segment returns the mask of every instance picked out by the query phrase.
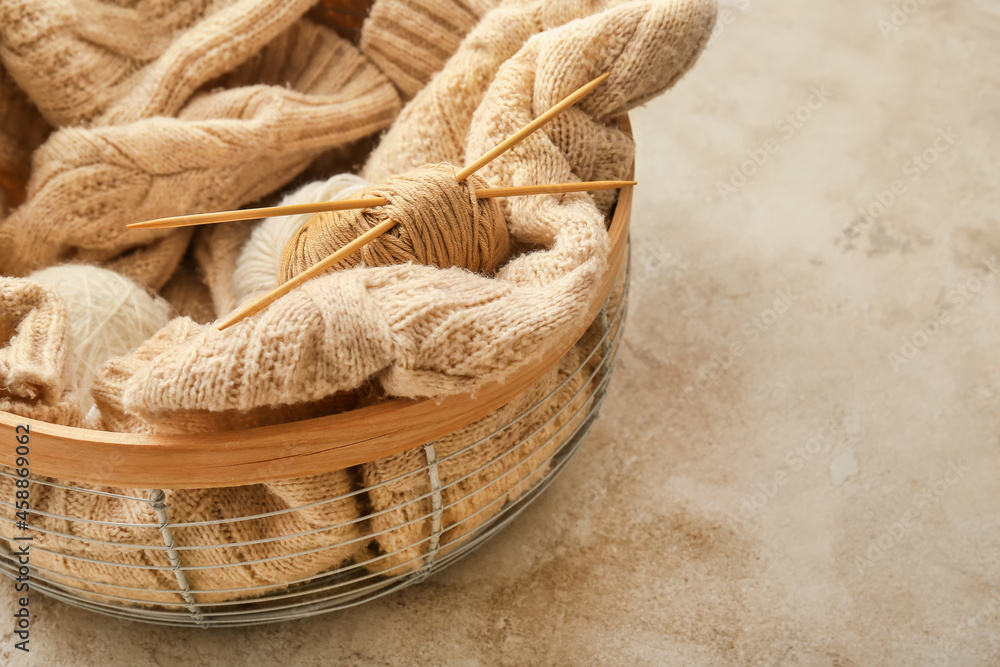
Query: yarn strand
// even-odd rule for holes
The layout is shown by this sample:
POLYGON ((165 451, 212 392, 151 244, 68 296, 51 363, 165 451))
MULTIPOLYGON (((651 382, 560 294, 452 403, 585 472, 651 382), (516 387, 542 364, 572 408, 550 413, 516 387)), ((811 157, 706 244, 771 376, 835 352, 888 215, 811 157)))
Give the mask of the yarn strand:
MULTIPOLYGON (((151 220, 127 225, 128 229, 173 228, 247 220, 265 217, 278 217, 374 207, 387 204, 383 197, 374 197, 347 201, 324 201, 301 204, 187 215, 151 220)), ((636 185, 636 181, 588 181, 477 189, 474 194, 480 199, 517 196, 607 190, 636 185)))

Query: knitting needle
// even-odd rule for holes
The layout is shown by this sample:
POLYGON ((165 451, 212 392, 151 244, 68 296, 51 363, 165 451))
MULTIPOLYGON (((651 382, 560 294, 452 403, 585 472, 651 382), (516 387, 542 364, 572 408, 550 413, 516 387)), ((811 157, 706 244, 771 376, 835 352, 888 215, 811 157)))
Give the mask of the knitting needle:
MULTIPOLYGON (((177 216, 129 224, 128 229, 159 228, 171 228, 251 219, 374 207, 388 204, 384 197, 367 198, 241 210, 177 216)), ((538 194, 556 194, 560 193, 614 189, 637 184, 633 181, 595 181, 587 182, 552 184, 499 188, 482 188, 476 190, 476 197, 482 199, 488 198, 538 194)))
MULTIPOLYGON (((222 331, 247 318, 258 313, 277 300, 305 282, 322 273, 394 227, 397 223, 391 219, 386 219, 320 262, 233 314, 217 328, 222 331)), ((480 189, 476 191, 477 198, 505 197, 522 195, 559 193, 604 190, 636 185, 637 181, 596 181, 586 182, 480 189)))
POLYGON ((525 126, 520 130, 459 172, 456 176, 456 180, 461 183, 478 170, 502 154, 515 146, 552 119, 563 112, 592 91, 609 77, 611 73, 606 73, 586 84, 525 126))
POLYGON ((396 225, 395 221, 390 218, 369 230, 334 253, 272 291, 233 314, 223 323, 218 327, 221 332, 246 318, 256 314, 283 296, 310 279, 324 272, 340 261, 358 250, 396 225))
POLYGON ((245 220, 276 216, 284 216, 373 207, 388 204, 384 196, 359 199, 343 200, 260 208, 176 216, 129 224, 128 229, 171 228, 245 220))
MULTIPOLYGON (((387 203, 383 197, 272 207, 177 216, 129 224, 128 229, 171 228, 270 217, 353 209, 383 205, 387 203)), ((518 144, 548 122, 591 92, 609 77, 611 73, 605 73, 575 91, 457 174, 455 179, 460 183, 494 159, 518 144)), ((477 190, 477 198, 508 196, 503 194, 480 195, 481 190, 477 190)), ((620 184, 606 188, 587 188, 591 190, 617 188, 620 184)), ((553 190, 551 192, 571 192, 575 190, 553 190)), ((531 194, 541 194, 549 191, 540 191, 531 194)), ((530 194, 525 192, 512 194, 530 194)))
POLYGON ((607 190, 636 185, 637 181, 590 181, 588 182, 578 182, 554 184, 545 184, 525 186, 501 187, 477 189, 475 195, 480 199, 545 194, 558 194, 576 192, 607 190))

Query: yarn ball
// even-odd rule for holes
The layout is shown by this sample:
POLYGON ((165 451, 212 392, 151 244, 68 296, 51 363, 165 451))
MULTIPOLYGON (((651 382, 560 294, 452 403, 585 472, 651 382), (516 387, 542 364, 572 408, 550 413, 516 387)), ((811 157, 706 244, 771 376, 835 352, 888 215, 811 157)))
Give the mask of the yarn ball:
POLYGON ((315 214, 287 243, 282 254, 278 282, 285 282, 313 266, 372 228, 389 219, 397 223, 393 228, 332 267, 336 271, 357 266, 384 266, 411 262, 443 268, 455 266, 488 275, 495 271, 508 253, 509 236, 503 209, 497 199, 477 199, 475 191, 489 186, 483 178, 473 175, 458 184, 454 165, 443 163, 423 167, 398 175, 354 193, 355 198, 384 197, 388 204, 368 208, 315 214))
MULTIPOLYGON (((276 288, 283 249, 296 232, 311 219, 313 214, 266 218, 256 227, 241 251, 233 277, 233 286, 238 304, 249 296, 276 288)), ((362 178, 352 174, 338 174, 324 181, 310 182, 283 198, 280 205, 308 204, 349 198, 369 183, 362 178)))
POLYGON ((66 306, 72 339, 71 343, 76 362, 75 377, 85 412, 94 406, 89 390, 96 372, 105 361, 131 352, 170 321, 171 307, 164 299, 151 295, 143 288, 116 272, 90 265, 70 264, 50 267, 30 274, 29 279, 51 288, 59 295, 66 306))

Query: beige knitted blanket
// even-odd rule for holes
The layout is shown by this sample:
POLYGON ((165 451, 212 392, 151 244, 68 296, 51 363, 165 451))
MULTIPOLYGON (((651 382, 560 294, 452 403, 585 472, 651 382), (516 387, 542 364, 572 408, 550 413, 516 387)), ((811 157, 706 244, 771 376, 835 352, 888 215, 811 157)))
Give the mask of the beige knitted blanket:
POLYGON ((165 284, 180 261, 191 237, 191 230, 128 231, 124 225, 144 219, 207 210, 234 208, 260 198, 287 183, 324 150, 351 142, 387 127, 399 111, 399 97, 390 81, 356 49, 330 30, 297 18, 309 7, 309 0, 225 0, 208 4, 189 0, 164 7, 150 1, 129 8, 95 2, 66 3, 60 0, 0 1, 0 61, 56 130, 35 153, 26 202, 0 224, 0 274, 19 275, 65 260, 104 264, 156 290, 165 284))
POLYGON ((467 33, 476 26, 486 12, 499 4, 501 0, 380 0, 375 2, 363 27, 360 43, 360 48, 396 85, 404 99, 410 99, 425 86, 430 79, 458 49, 467 33))
MULTIPOLYGON (((711 31, 715 6, 707 0, 616 2, 482 2, 388 0, 376 4, 358 50, 329 30, 298 18, 306 3, 245 0, 122 7, 88 2, 0 2, 0 59, 11 75, 0 86, 15 93, 0 105, 0 117, 20 117, 33 133, 0 135, 1 215, 25 198, 0 224, 0 274, 12 276, 67 259, 103 263, 165 293, 182 314, 133 353, 107 362, 90 389, 98 409, 85 418, 74 386, 66 310, 56 293, 28 280, 0 276, 0 410, 56 423, 127 432, 199 432, 239 429, 347 411, 385 393, 413 397, 472 392, 533 362, 567 326, 580 323, 607 268, 609 195, 576 194, 508 199, 502 213, 514 251, 492 276, 415 264, 351 268, 314 279, 249 320, 221 333, 207 322, 238 306, 231 275, 252 226, 229 225, 191 231, 125 232, 127 221, 242 205, 285 185, 320 153, 385 128, 397 112, 400 96, 413 99, 364 167, 371 184, 428 163, 462 164, 482 154, 570 92, 605 71, 612 77, 580 105, 480 172, 494 186, 627 177, 634 144, 618 127, 617 116, 670 86, 692 63, 711 31), (403 29, 393 16, 411 16, 421 31, 403 29)), ((378 574, 416 569, 439 544, 446 555, 549 471, 553 456, 591 413, 596 372, 611 350, 593 346, 604 331, 595 322, 580 343, 539 381, 500 410, 434 443, 445 511, 434 521, 423 447, 343 471, 255 486, 164 492, 175 531, 196 602, 207 603, 261 594, 342 565, 378 574)), ((99 595, 120 595, 122 585, 149 603, 182 603, 144 490, 105 488, 123 499, 41 486, 36 561, 55 581, 99 595), (63 521, 59 515, 147 525, 135 528, 63 521)), ((11 477, 1 477, 0 496, 11 496, 11 477)), ((620 279, 611 300, 615 309, 625 286, 620 279)), ((1 522, 0 533, 10 539, 13 523, 1 522)))
MULTIPOLYGON (((456 268, 444 269, 410 264, 335 272, 313 279, 256 316, 224 332, 188 321, 177 320, 148 344, 158 351, 140 350, 135 356, 130 378, 119 374, 99 379, 97 390, 143 420, 168 429, 172 415, 198 410, 226 413, 250 412, 276 405, 304 405, 356 389, 374 377, 388 394, 407 398, 473 392, 487 383, 499 381, 536 359, 565 328, 583 318, 596 284, 606 271, 608 246, 604 212, 588 194, 510 198, 506 216, 513 241, 541 249, 514 257, 489 278, 456 268)), ((492 82, 464 95, 442 96, 481 63, 483 46, 539 12, 542 3, 506 5, 488 14, 442 71, 416 96, 383 142, 383 147, 401 137, 423 136, 426 127, 461 114, 471 118, 461 149, 453 132, 440 131, 418 151, 410 145, 379 149, 366 170, 393 157, 392 171, 420 163, 481 155, 547 107, 604 71, 612 75, 584 104, 486 168, 483 173, 493 186, 561 182, 587 177, 626 178, 633 143, 615 124, 613 118, 670 86, 692 62, 707 35, 714 15, 707 4, 687 2, 631 2, 573 22, 573 13, 559 15, 564 24, 530 37, 511 58, 496 56, 480 75, 492 82), (439 108, 415 115, 434 99, 439 108), (480 46, 464 52, 470 42, 480 46)))
MULTIPOLYGON (((0 223, 0 274, 17 275, 67 259, 102 263, 154 288, 162 286, 193 319, 177 319, 131 356, 108 365, 92 389, 105 410, 93 427, 188 431, 206 413, 213 428, 268 422, 278 413, 311 415, 374 381, 384 393, 411 398, 469 392, 504 378, 536 359, 567 326, 579 322, 606 267, 608 240, 603 220, 614 194, 523 197, 507 199, 504 212, 515 253, 493 276, 419 265, 360 267, 315 278, 256 317, 222 333, 204 322, 237 306, 231 278, 248 225, 200 230, 192 260, 202 278, 192 283, 188 269, 170 279, 190 244, 191 230, 125 230, 125 224, 143 218, 231 207, 260 198, 289 180, 325 148, 342 145, 388 125, 399 104, 394 84, 359 51, 329 30, 298 18, 305 4, 252 0, 177 4, 165 13, 148 6, 70 5, 58 1, 0 2, 0 60, 55 130, 35 152, 25 202, 0 223)), ((448 26, 436 59, 428 57, 405 78, 393 67, 395 85, 416 94, 363 168, 370 183, 430 162, 465 163, 491 148, 542 111, 601 72, 612 74, 596 92, 480 172, 494 186, 624 177, 634 149, 615 118, 672 85, 697 57, 714 21, 714 4, 705 0, 558 2, 510 0, 491 10, 486 0, 456 8, 449 2, 387 0, 377 4, 362 36, 362 47, 381 58, 400 32, 426 47, 429 33, 417 36, 388 19, 393 10, 418 14, 448 26)), ((25 147, 44 139, 47 127, 26 99, 7 107, 38 119, 25 147)), ((10 174, 24 174, 23 160, 12 159, 10 174)))

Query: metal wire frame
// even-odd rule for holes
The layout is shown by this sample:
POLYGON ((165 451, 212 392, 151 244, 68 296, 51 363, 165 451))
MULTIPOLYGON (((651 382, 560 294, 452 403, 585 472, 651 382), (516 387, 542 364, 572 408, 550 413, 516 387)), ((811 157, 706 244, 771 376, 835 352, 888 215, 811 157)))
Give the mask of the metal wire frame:
MULTIPOLYGON (((424 494, 402 504, 393 506, 375 513, 367 514, 362 518, 339 524, 335 526, 259 540, 221 544, 211 544, 186 547, 188 549, 208 549, 227 548, 271 542, 333 529, 337 527, 344 526, 375 516, 397 511, 402 507, 430 497, 434 502, 432 512, 418 516, 411 520, 380 531, 368 532, 363 536, 352 541, 367 541, 371 538, 379 536, 422 521, 429 518, 438 518, 444 509, 451 508, 491 487, 526 463, 528 459, 524 459, 505 472, 495 477, 491 481, 467 494, 456 499, 446 505, 440 505, 440 489, 453 486, 473 475, 509 456, 515 451, 516 447, 490 460, 476 469, 442 487, 440 485, 430 493, 424 494)), ((260 560, 197 566, 187 566, 182 569, 189 571, 234 567, 286 559, 309 554, 318 551, 339 547, 349 542, 343 542, 336 545, 327 546, 311 550, 290 553, 260 560)), ((35 547, 34 550, 92 563, 112 566, 169 571, 175 570, 174 566, 150 566, 91 559, 35 547)), ((71 538, 91 543, 114 546, 126 546, 135 547, 135 545, 83 538, 57 533, 71 538)), ((345 570, 366 566, 393 555, 398 552, 390 552, 379 557, 367 560, 349 567, 341 568, 345 570)), ((202 589, 198 592, 207 593, 233 592, 253 589, 250 588, 238 589, 202 589)), ((168 551, 172 549, 165 545, 137 545, 152 550, 168 551)), ((542 449, 557 436, 565 426, 564 425, 544 443, 539 446, 536 451, 542 449)), ((427 540, 432 540, 436 535, 431 536, 402 548, 398 551, 404 551, 427 540)), ((462 524, 464 520, 450 525, 447 530, 451 530, 462 524)), ((542 467, 551 460, 552 456, 545 459, 536 469, 542 467)), ((274 584, 267 584, 255 588, 272 588, 274 584)), ((172 536, 165 538, 168 545, 173 542, 172 536)), ((571 419, 579 415, 583 408, 576 411, 571 419)), ((185 547, 173 547, 172 551, 178 551, 185 547)), ((40 529, 32 529, 41 532, 52 533, 55 531, 44 531, 40 529)), ((437 477, 436 471, 431 469, 432 477, 437 477)), ((79 579, 87 583, 99 583, 94 581, 79 579)), ((467 516, 466 520, 474 517, 476 513, 467 516)), ((119 584, 100 584, 119 587, 119 584)), ((502 496, 492 501, 502 500, 502 496)), ((481 511, 493 503, 488 503, 481 511)), ((216 604, 234 604, 230 602, 216 604)), ((590 410, 588 417, 594 412, 590 410)), ((523 479, 517 484, 523 484, 523 479)), ((142 602, 139 600, 131 600, 135 602, 142 602)), ((177 591, 167 591, 172 593, 177 591)))
MULTIPOLYGON (((93 608, 93 604, 88 604, 88 608, 89 607, 93 608)), ((285 596, 280 596, 283 597, 289 597, 289 595, 283 595, 285 596)), ((59 595, 54 590, 53 593, 54 594, 59 595)), ((497 501, 500 500, 502 500, 502 498, 498 498, 497 501)), ((485 509, 487 508, 482 508, 485 509)))
MULTIPOLYGON (((478 488, 465 496, 461 497, 445 506, 440 508, 435 506, 433 513, 438 515, 442 509, 446 509, 452 507, 473 495, 478 494, 496 483, 505 476, 512 473, 519 467, 523 465, 528 459, 524 459, 509 470, 493 479, 491 482, 478 488)), ((139 565, 118 563, 113 561, 102 561, 95 559, 86 559, 78 557, 60 554, 69 557, 75 558, 89 562, 122 567, 140 568, 144 569, 173 570, 173 567, 158 567, 139 565)), ((362 539, 366 540, 373 536, 376 536, 399 529, 401 527, 415 523, 427 518, 431 515, 422 515, 408 522, 396 525, 390 528, 384 530, 366 534, 362 539)), ((214 569, 244 565, 248 562, 241 563, 228 563, 216 565, 200 566, 189 566, 182 569, 186 570, 214 569)), ((448 486, 453 485, 467 478, 472 474, 496 462, 504 456, 510 455, 510 450, 500 457, 495 458, 475 470, 452 482, 448 486)), ((253 562, 262 562, 285 559, 306 554, 311 552, 295 552, 253 562)), ((378 560, 392 556, 396 552, 392 552, 374 559, 367 560, 363 562, 341 570, 354 569, 368 565, 378 560)), ((241 544, 250 544, 262 542, 258 541, 238 543, 228 543, 224 545, 215 544, 202 546, 197 548, 209 548, 232 547, 241 544)), ((202 589, 200 592, 204 593, 231 592, 249 590, 251 589, 202 589)), ((471 519, 490 506, 503 498, 501 496, 465 519, 471 519)), ((100 584, 102 585, 128 588, 134 590, 150 590, 148 589, 137 589, 134 587, 127 587, 116 584, 100 584)), ((380 514, 390 511, 396 511, 400 506, 394 506, 378 513, 380 514)), ((318 551, 330 548, 334 548, 341 545, 334 545, 316 549, 310 551, 318 551)), ((461 525, 462 521, 449 525, 449 530, 461 525)), ((229 602, 217 603, 218 605, 233 604, 238 604, 243 601, 237 601, 235 602, 229 602)), ((426 497, 431 494, 426 494, 408 502, 415 502, 426 497)), ((142 602, 141 600, 126 598, 118 598, 120 599, 133 602, 142 602)), ((96 542, 104 544, 118 544, 95 540, 86 540, 89 542, 96 542)), ((75 578, 83 583, 97 583, 92 581, 75 578)), ((268 584, 255 588, 273 588, 273 585, 268 584)), ((414 544, 419 544, 427 540, 433 539, 435 535, 432 536, 414 544)), ((539 467, 545 465, 551 457, 541 463, 539 467)), ((157 546, 158 549, 167 550, 166 546, 157 546)), ((557 430, 550 440, 560 434, 557 430)), ((537 448, 539 449, 544 448, 548 441, 537 448)), ((293 535, 281 536, 278 539, 286 537, 292 537, 293 535)), ((53 572, 52 573, 64 577, 68 576, 53 572)), ((404 550, 413 546, 409 545, 400 550, 404 550)), ((580 410, 579 408, 574 418, 579 414, 580 410)), ((521 480, 518 485, 523 484, 524 480, 521 480)), ((369 575, 370 578, 377 575, 369 575)), ((329 530, 329 528, 324 528, 323 530, 329 530)), ((400 564, 404 565, 410 561, 400 564)))
MULTIPOLYGON (((233 619, 219 618, 227 613, 215 611, 210 622, 173 613, 139 608, 134 609, 124 608, 120 605, 104 604, 81 597, 73 590, 51 581, 49 586, 35 584, 35 588, 63 601, 91 610, 122 618, 170 625, 233 626, 294 619, 353 606, 365 600, 377 598, 423 579, 430 573, 427 569, 389 579, 377 580, 363 588, 319 601, 308 600, 276 609, 261 610, 257 608, 264 599, 248 602, 242 601, 203 606, 216 608, 231 604, 251 605, 249 609, 229 613, 246 617, 233 619)), ((562 470, 570 454, 574 452, 592 420, 589 420, 586 430, 581 429, 571 446, 562 450, 563 458, 531 492, 514 501, 493 523, 477 533, 468 533, 457 538, 450 546, 464 542, 460 547, 435 562, 434 571, 441 569, 480 544, 504 526, 562 470)), ((335 582, 331 585, 315 586, 309 590, 270 597, 268 601, 324 592, 339 587, 343 582, 335 582)), ((352 583, 367 579, 377 579, 377 574, 368 574, 361 578, 352 579, 352 583)), ((119 597, 114 599, 129 602, 149 602, 119 597)), ((199 605, 183 604, 190 611, 199 605)))
MULTIPOLYGON (((512 502, 496 522, 483 531, 464 534, 449 544, 450 547, 463 542, 458 549, 435 561, 434 566, 391 578, 382 577, 377 573, 370 573, 360 577, 266 598, 268 602, 302 596, 323 593, 348 583, 355 584, 365 580, 374 580, 370 584, 327 599, 328 604, 320 604, 313 600, 270 608, 265 612, 257 608, 264 599, 245 600, 208 604, 174 603, 170 606, 183 606, 193 613, 198 613, 199 608, 215 609, 229 605, 253 606, 252 608, 230 612, 213 611, 211 621, 196 619, 191 622, 182 622, 187 616, 178 616, 176 612, 165 612, 139 608, 131 609, 116 605, 101 603, 80 597, 75 589, 70 589, 52 581, 44 585, 32 584, 35 588, 59 599, 84 608, 125 618, 171 625, 235 626, 294 619, 311 615, 320 611, 332 611, 353 606, 423 580, 433 571, 440 570, 483 542, 504 526, 560 472, 568 460, 568 455, 575 450, 586 431, 581 431, 572 448, 565 450, 557 467, 526 495, 512 502), (249 618, 227 619, 223 616, 253 616, 249 618)), ((146 601, 87 592, 90 595, 97 595, 126 602, 150 604, 146 601)), ((13 572, 13 567, 1 566, 8 575, 13 572)), ((412 560, 424 559, 420 556, 412 560)))
MULTIPOLYGON (((245 604, 245 601, 236 601, 217 603, 210 605, 201 605, 194 602, 190 596, 190 592, 187 587, 186 581, 180 576, 184 570, 199 569, 206 569, 204 568, 181 568, 175 570, 185 601, 183 604, 189 611, 196 612, 200 607, 207 606, 219 607, 228 605, 245 604)), ((479 514, 498 502, 504 499, 503 496, 495 499, 479 510, 468 516, 462 521, 452 525, 449 529, 455 527, 479 514)), ((119 596, 114 596, 98 593, 87 593, 92 596, 96 595, 125 602, 138 603, 148 603, 148 601, 137 600, 133 598, 126 598, 119 596)), ((281 595, 271 596, 271 600, 287 598, 309 594, 316 591, 312 590, 293 592, 281 595)), ((354 578, 345 583, 357 584, 361 581, 378 577, 379 575, 376 573, 354 578)), ((370 560, 363 563, 355 565, 350 568, 343 568, 340 572, 342 575, 346 570, 355 569, 374 562, 370 560)), ((295 556, 301 554, 286 554, 269 560, 281 559, 295 556)), ((344 585, 344 582, 325 587, 323 590, 329 590, 344 585)), ((482 489, 488 487, 495 482, 495 481, 475 491, 472 493, 479 493, 482 489)), ((413 561, 422 558, 422 556, 400 564, 404 565, 413 561)), ((257 588, 273 588, 276 586, 270 585, 266 585, 257 588)), ((539 467, 543 465, 555 455, 555 453, 544 461, 539 467)), ((380 588, 385 584, 375 584, 372 588, 380 588)), ((421 541, 422 542, 428 539, 434 539, 438 535, 434 535, 421 541)), ((86 580, 76 579, 84 583, 94 583, 86 580)), ((245 589, 226 589, 228 590, 239 591, 243 592, 245 589)), ((518 484, 518 487, 526 481, 522 479, 518 484)), ((166 606, 174 606, 175 603, 166 603, 166 606)), ((587 417, 594 414, 595 410, 592 410, 587 417)), ((431 550, 432 554, 435 548, 432 543, 431 550)), ((379 558, 385 558, 393 554, 389 554, 379 558)), ((394 525, 390 530, 398 529, 394 525)), ((223 566, 227 567, 233 564, 226 564, 223 566)), ((221 592, 214 589, 211 592, 221 592)), ((67 590, 66 593, 72 593, 72 591, 67 590)), ((203 590, 199 592, 208 592, 210 591, 203 590)), ((460 499, 454 502, 459 502, 463 499, 460 499)), ((54 584, 58 587, 62 588, 58 584, 54 584)), ((234 612, 237 613, 247 613, 245 612, 234 612)), ((524 464, 523 461, 518 465, 524 464)), ((411 548, 411 545, 405 548, 411 548)), ((159 606, 165 606, 163 603, 159 606)), ((227 615, 224 613, 218 615, 227 615)), ((356 594, 355 590, 352 594, 356 594)), ((456 504, 452 503, 449 506, 456 504)), ((134 589, 134 587, 128 587, 134 589)), ((514 471, 512 470, 507 473, 514 471)))
MULTIPOLYGON (((217 608, 232 605, 250 606, 254 608, 232 612, 214 612, 211 622, 185 621, 187 616, 178 617, 177 613, 138 608, 125 608, 80 597, 75 589, 69 589, 55 582, 33 586, 53 597, 84 608, 132 620, 140 620, 169 625, 237 626, 299 618, 322 612, 351 607, 423 580, 430 574, 428 568, 392 578, 385 578, 375 572, 326 585, 269 597, 265 601, 271 601, 325 592, 349 583, 354 584, 366 580, 374 580, 371 584, 325 600, 323 605, 311 600, 264 611, 256 608, 265 598, 206 604, 173 603, 169 606, 217 608), (217 617, 252 614, 254 618, 228 619, 217 617), (299 607, 306 608, 301 611, 295 611, 299 607), (273 612, 287 610, 279 614, 273 612)), ((449 548, 461 543, 458 548, 435 561, 433 571, 442 569, 481 544, 507 524, 550 483, 563 468, 577 448, 593 422, 600 404, 598 401, 585 424, 559 451, 549 457, 547 461, 558 455, 559 459, 548 474, 526 494, 511 502, 494 521, 481 527, 480 531, 463 534, 450 543, 449 548)), ((303 580, 331 579, 349 569, 358 569, 363 563, 328 574, 318 575, 303 580)), ((87 592, 88 595, 98 595, 131 603, 150 604, 146 601, 87 592)), ((3 563, 4 572, 13 577, 14 568, 3 563)), ((501 496, 488 505, 504 500, 501 496)), ((175 594, 179 591, 162 591, 175 594)), ((412 561, 405 561, 400 568, 412 561)), ((264 588, 276 588, 273 584, 264 588)), ((415 560, 424 559, 419 555, 415 560)), ((227 589, 237 591, 247 589, 227 589)))
MULTIPOLYGON (((537 406, 533 406, 500 428, 431 464, 351 492, 308 504, 265 513, 231 518, 190 522, 171 522, 172 528, 181 528, 225 524, 272 517, 318 507, 322 505, 350 498, 421 473, 435 473, 437 464, 464 454, 497 435, 532 413, 537 406)), ((398 510, 400 506, 394 506, 381 511, 335 525, 313 530, 258 540, 225 544, 229 547, 245 546, 307 535, 348 526, 382 514, 398 510)), ((92 544, 149 550, 166 550, 164 545, 134 544, 91 539, 51 530, 35 527, 34 531, 42 533, 92 544)), ((137 527, 160 529, 160 523, 111 522, 60 515, 32 509, 30 513, 55 519, 121 527, 137 527)), ((599 344, 608 343, 608 337, 622 319, 624 310, 618 310, 612 323, 605 324, 606 333, 579 365, 581 369, 600 350, 599 344)), ((106 496, 151 504, 151 498, 142 498, 50 483, 50 486, 85 493, 106 496)), ((465 480, 497 462, 500 458, 495 458, 450 483, 454 484, 465 480)), ((567 378, 542 399, 538 403, 547 402, 569 382, 567 378)), ((218 548, 217 544, 174 547, 178 550, 190 550, 218 548)), ((565 406, 525 438, 531 438, 564 410, 565 406)), ((586 381, 591 382, 601 369, 593 371, 586 381)), ((433 495, 428 493, 409 502, 420 501, 433 495)), ((0 521, 15 523, 13 519, 0 515, 0 521)), ((92 561, 115 566, 119 563, 105 561, 92 561)), ((14 508, 12 504, 0 501, 0 505, 14 508)), ((579 396, 580 390, 570 397, 570 401, 579 396)), ((42 480, 37 480, 38 484, 47 484, 42 480)))
MULTIPOLYGON (((45 586, 36 587, 52 595, 61 599, 65 599, 67 594, 68 595, 73 596, 73 591, 67 590, 55 583, 55 589, 45 586), (61 595, 60 593, 65 593, 65 595, 61 595)), ((114 609, 112 605, 103 605, 96 603, 93 601, 86 601, 81 605, 90 609, 107 612, 114 609)), ((359 592, 362 593, 366 593, 371 590, 373 594, 378 594, 379 589, 389 588, 394 589, 395 587, 391 585, 393 582, 386 582, 384 583, 378 583, 374 586, 369 586, 366 590, 359 592)), ((164 621, 169 616, 165 614, 151 614, 146 610, 140 610, 141 614, 145 617, 145 620, 156 621, 164 621)), ((234 623, 228 619, 216 619, 216 622, 212 625, 230 625, 234 623)), ((304 593, 298 592, 279 596, 275 596, 274 599, 292 597, 296 595, 301 595, 304 593)), ((291 611, 281 615, 280 618, 293 618, 299 615, 291 611)), ((418 574, 407 579, 407 583, 412 583, 423 578, 423 577, 418 574)), ((453 559, 458 557, 458 552, 454 556, 450 556, 447 560, 442 559, 439 564, 442 566, 453 559)), ((299 607, 303 607, 303 604, 296 604, 294 605, 287 605, 281 609, 283 609, 299 607)), ((189 611, 197 612, 198 605, 194 605, 189 611)), ((236 612, 236 614, 246 614, 245 610, 240 612, 236 612)), ((372 578, 376 575, 369 575, 365 578, 372 578)), ((352 597, 356 597, 359 593, 356 591, 352 597)), ((243 624, 239 619, 235 622, 238 624, 243 624)), ((128 598, 117 598, 123 600, 128 601, 128 598)), ((469 536, 463 536, 462 539, 468 539, 469 536)), ((467 550, 463 548, 461 553, 463 553, 467 550)), ((279 617, 275 616, 273 620, 277 620, 279 617)), ((328 590, 332 587, 328 586, 325 590, 328 590)), ((341 598, 346 602, 347 602, 347 598, 341 598)), ((311 604, 308 600, 305 604, 311 604)), ((560 465, 557 469, 561 469, 560 465)), ((577 438, 577 443, 580 441, 577 438)), ((564 458, 563 461, 568 460, 564 458)), ((540 485, 538 489, 542 488, 540 485)), ((590 413, 593 414, 594 410, 590 413)), ((582 432, 580 436, 582 438, 582 432)), ((80 600, 76 598, 78 602, 80 600)))
MULTIPOLYGON (((172 522, 171 527, 180 528, 226 524, 242 521, 255 520, 301 511, 344 500, 367 493, 371 490, 400 481, 408 477, 429 472, 432 467, 430 464, 351 492, 304 505, 243 517, 187 522, 172 522)), ((53 519, 109 526, 159 529, 160 523, 113 522, 54 514, 32 508, 27 510, 28 513, 53 519)), ((31 483, 87 494, 97 495, 149 504, 153 501, 148 497, 144 498, 67 485, 43 479, 29 478, 31 483)), ((505 425, 439 460, 439 464, 467 453, 533 413, 537 405, 525 410, 505 425)), ((613 317, 613 321, 605 325, 605 333, 580 364, 581 368, 589 362, 623 319, 626 305, 624 301, 613 317)), ((67 538, 99 544, 146 549, 163 549, 162 545, 129 544, 87 539, 72 535, 36 528, 36 531, 67 538)), ((549 401, 570 381, 569 377, 539 401, 539 405, 549 401)), ((323 529, 339 528, 363 520, 363 518, 323 529)), ((0 500, 0 507, 15 508, 14 504, 0 500)), ((0 515, 0 522, 16 523, 13 519, 0 515)), ((0 475, 14 479, 18 477, 1 470, 0 475)), ((607 322, 606 312, 602 310, 599 316, 607 322)), ((240 543, 227 546, 239 546, 251 543, 240 543)), ((300 535, 302 534, 282 536, 278 539, 300 535)), ((465 477, 481 471, 477 469, 465 477)), ((395 506, 384 511, 394 511, 395 506)), ((593 380, 595 372, 587 380, 593 380)), ((169 503, 164 506, 169 509, 169 503)))
MULTIPOLYGON (((501 498, 499 498, 495 500, 495 502, 503 499, 501 498)), ((289 595, 283 595, 285 596, 280 596, 283 597, 289 597, 289 595)), ((92 603, 87 606, 93 607, 92 603)), ((54 591, 53 592, 54 594, 58 594, 54 591)), ((482 509, 486 509, 485 507, 482 509)), ((523 480, 522 481, 523 483, 523 480)))
MULTIPOLYGON (((563 470, 596 419, 609 381, 626 312, 630 271, 626 267, 625 288, 619 306, 609 319, 606 303, 597 320, 604 332, 574 373, 580 373, 599 350, 604 356, 583 384, 548 420, 501 454, 443 486, 437 471, 441 463, 463 454, 524 419, 559 393, 572 378, 568 378, 537 403, 492 433, 439 459, 433 443, 423 445, 428 464, 364 488, 309 504, 251 516, 192 522, 171 522, 162 490, 150 490, 148 498, 75 487, 44 479, 36 482, 56 488, 111 497, 124 501, 149 503, 160 523, 108 522, 34 512, 54 519, 133 528, 157 529, 165 541, 157 545, 128 544, 82 537, 39 528, 33 530, 83 542, 164 552, 171 566, 155 566, 113 562, 50 551, 55 555, 101 565, 173 572, 177 589, 154 589, 89 580, 33 565, 33 588, 63 602, 122 619, 169 625, 209 627, 230 627, 297 619, 354 606, 417 583, 472 551, 513 520, 563 470), (352 541, 369 541, 378 536, 430 520, 430 535, 386 554, 292 581, 241 588, 191 590, 185 572, 223 568, 288 559, 343 546, 350 541, 253 561, 194 566, 183 566, 181 552, 199 549, 224 549, 290 539, 338 529, 430 499, 430 511, 406 522, 375 532, 368 532, 352 541), (199 545, 175 545, 174 533, 177 529, 258 519, 300 511, 343 500, 414 475, 427 475, 432 490, 403 503, 338 524, 296 533, 243 542, 199 545), (442 529, 441 520, 444 511, 489 489, 530 461, 572 424, 572 430, 561 444, 531 470, 519 470, 523 477, 473 512, 442 529), (455 486, 512 455, 522 459, 484 485, 444 505, 442 491, 455 486), (521 452, 522 445, 549 425, 591 385, 595 388, 557 431, 530 452, 521 452), (182 602, 149 600, 84 590, 58 582, 53 577, 90 586, 180 597, 182 602), (426 551, 388 568, 401 573, 366 572, 372 564, 426 543, 426 551), (254 590, 277 591, 257 597, 209 603, 197 603, 197 594, 252 594, 254 590), (441 537, 477 519, 500 502, 502 507, 479 525, 441 545, 441 537), (541 478, 535 474, 551 465, 541 478)), ((17 577, 17 566, 6 547, 0 550, 0 573, 17 577)))

